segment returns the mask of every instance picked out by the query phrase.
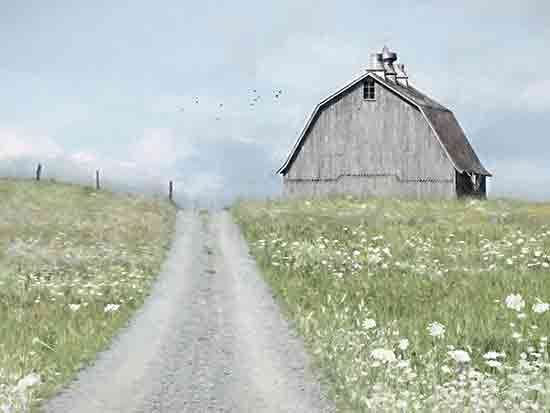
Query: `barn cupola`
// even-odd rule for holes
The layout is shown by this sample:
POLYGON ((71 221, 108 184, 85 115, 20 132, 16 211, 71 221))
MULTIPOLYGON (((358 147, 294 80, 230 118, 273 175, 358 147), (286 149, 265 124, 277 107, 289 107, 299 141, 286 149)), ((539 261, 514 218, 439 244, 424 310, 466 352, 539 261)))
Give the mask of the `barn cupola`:
POLYGON ((401 86, 408 87, 408 76, 405 71, 405 67, 404 64, 397 64, 395 65, 396 73, 396 77, 397 83, 401 85, 401 86))
POLYGON ((397 59, 397 55, 395 52, 391 52, 385 45, 382 50, 382 57, 383 65, 385 72, 385 76, 386 80, 396 83, 397 82, 396 78, 397 74, 393 65, 393 64, 397 59))
POLYGON ((383 62, 382 57, 382 53, 371 53, 370 56, 369 66, 366 72, 370 72, 375 74, 383 78, 385 78, 385 71, 383 62))

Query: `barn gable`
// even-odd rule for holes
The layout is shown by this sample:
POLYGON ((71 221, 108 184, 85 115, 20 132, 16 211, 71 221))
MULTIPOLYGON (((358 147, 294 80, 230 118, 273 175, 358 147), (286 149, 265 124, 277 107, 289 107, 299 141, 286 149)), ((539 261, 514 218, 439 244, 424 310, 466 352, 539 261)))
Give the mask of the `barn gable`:
POLYGON ((370 77, 383 88, 395 94, 421 112, 425 120, 433 132, 439 143, 456 170, 460 173, 467 172, 487 176, 492 176, 483 166, 473 150, 456 119, 451 111, 411 86, 403 86, 396 82, 390 82, 371 72, 367 73, 357 78, 318 104, 309 118, 303 130, 284 163, 277 172, 286 175, 308 136, 309 132, 317 120, 320 113, 347 93, 370 77))

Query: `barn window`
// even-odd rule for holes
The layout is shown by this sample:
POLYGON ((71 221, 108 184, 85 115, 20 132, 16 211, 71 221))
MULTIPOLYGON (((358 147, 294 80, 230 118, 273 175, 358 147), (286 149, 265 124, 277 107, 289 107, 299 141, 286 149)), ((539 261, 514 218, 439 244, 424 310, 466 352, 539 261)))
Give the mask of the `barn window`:
POLYGON ((364 87, 363 91, 364 95, 364 99, 369 100, 375 100, 375 80, 370 77, 368 78, 367 78, 363 85, 364 87))

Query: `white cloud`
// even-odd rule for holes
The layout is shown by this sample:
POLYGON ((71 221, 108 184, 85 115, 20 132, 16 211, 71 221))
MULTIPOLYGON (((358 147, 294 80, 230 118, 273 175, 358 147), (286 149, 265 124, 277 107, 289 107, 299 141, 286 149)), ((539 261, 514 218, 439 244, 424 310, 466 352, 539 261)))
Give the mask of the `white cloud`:
POLYGON ((20 157, 49 158, 59 155, 62 151, 59 145, 52 139, 39 133, 28 131, 22 128, 6 127, 0 127, 0 159, 12 159, 20 157))
POLYGON ((191 198, 216 198, 217 196, 221 197, 225 182, 222 176, 210 173, 198 173, 193 175, 193 177, 187 180, 176 181, 175 186, 175 191, 184 193, 187 196, 191 198))
POLYGON ((144 130, 143 137, 134 144, 130 144, 130 160, 140 165, 151 167, 160 167, 164 169, 173 166, 178 157, 189 155, 192 152, 190 147, 185 147, 177 143, 174 133, 171 129, 163 128, 152 128, 144 130))
POLYGON ((93 152, 94 151, 83 150, 70 155, 70 159, 75 162, 81 164, 94 164, 98 165, 99 161, 97 153, 93 152))
POLYGON ((522 103, 524 103, 527 109, 534 111, 541 111, 545 112, 550 111, 550 79, 545 79, 540 81, 529 84, 524 91, 521 96, 522 103))

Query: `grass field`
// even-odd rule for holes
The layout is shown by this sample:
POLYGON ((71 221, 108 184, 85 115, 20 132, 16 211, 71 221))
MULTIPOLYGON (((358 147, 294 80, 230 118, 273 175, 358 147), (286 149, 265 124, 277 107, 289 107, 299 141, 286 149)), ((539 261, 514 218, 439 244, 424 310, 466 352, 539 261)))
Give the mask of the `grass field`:
POLYGON ((548 341, 550 323, 550 205, 502 200, 480 201, 423 201, 376 199, 362 200, 349 197, 306 201, 241 202, 233 210, 257 261, 288 317, 294 320, 341 410, 346 412, 473 411, 550 411, 550 386, 548 341))
POLYGON ((133 195, 119 195, 78 186, 40 182, 8 180, 2 179, 0 186, 0 412, 35 411, 40 399, 49 397, 64 384, 70 381, 79 369, 94 360, 96 353, 105 348, 119 328, 126 324, 132 314, 142 303, 159 269, 172 237, 175 221, 175 209, 170 203, 133 195))

